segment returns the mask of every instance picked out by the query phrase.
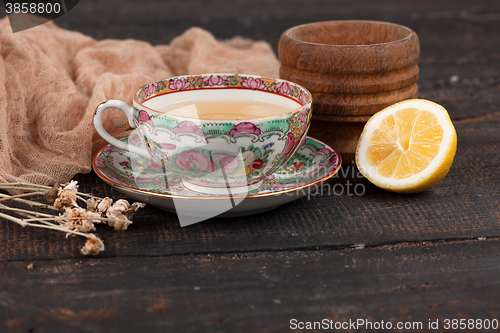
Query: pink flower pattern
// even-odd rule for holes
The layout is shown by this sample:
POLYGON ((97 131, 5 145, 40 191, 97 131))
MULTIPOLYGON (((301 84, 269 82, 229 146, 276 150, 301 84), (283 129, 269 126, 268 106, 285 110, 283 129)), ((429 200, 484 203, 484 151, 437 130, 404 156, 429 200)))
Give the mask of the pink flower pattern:
POLYGON ((176 147, 176 145, 168 143, 159 143, 159 145, 162 149, 169 150, 174 150, 176 147))
POLYGON ((163 167, 159 164, 152 160, 148 160, 147 163, 148 168, 154 171, 158 171, 162 169, 163 167))
POLYGON ((301 91, 299 98, 300 103, 303 105, 305 105, 307 102, 307 94, 303 91, 301 91))
POLYGON ((265 83, 261 80, 262 79, 249 77, 245 80, 242 80, 242 86, 249 89, 264 90, 266 89, 265 83))
MULTIPOLYGON (((95 160, 95 164, 101 169, 105 169, 107 167, 105 162, 103 158, 101 156, 97 156, 95 160)), ((112 146, 110 145, 105 148, 110 147, 112 151, 114 149, 116 149, 112 146)), ((102 151, 100 152, 104 154, 104 152, 102 151)))
POLYGON ((316 150, 319 152, 320 152, 324 153, 327 158, 329 156, 334 152, 327 148, 320 148, 316 150))
POLYGON ((232 86, 236 87, 240 86, 249 89, 269 91, 292 97, 298 101, 303 105, 307 102, 307 93, 292 83, 279 80, 273 81, 257 77, 234 75, 218 75, 210 74, 204 75, 182 76, 154 82, 144 86, 137 95, 139 101, 141 102, 157 93, 161 93, 168 88, 168 91, 178 91, 192 88, 197 89, 202 89, 206 87, 213 87, 232 86))
POLYGON ((293 89, 292 85, 290 83, 286 82, 278 82, 276 85, 276 92, 280 93, 284 95, 288 95, 288 96, 292 93, 293 89))
POLYGON ((295 137, 293 133, 289 132, 287 137, 287 141, 285 151, 284 151, 282 156, 284 157, 285 156, 290 152, 295 143, 295 137))
POLYGON ((217 160, 220 165, 224 168, 224 172, 227 174, 231 174, 237 170, 239 166, 238 160, 235 158, 231 156, 221 153, 216 153, 212 155, 217 159, 217 160))
POLYGON ((140 140, 139 136, 135 135, 131 135, 130 137, 129 135, 128 141, 130 144, 137 145, 140 141, 140 140))
POLYGON ((227 80, 227 76, 222 76, 216 75, 218 76, 211 75, 209 76, 203 77, 202 82, 204 86, 223 86, 224 84, 227 80))
POLYGON ((207 155, 195 150, 190 151, 186 151, 179 154, 175 161, 177 167, 182 170, 187 170, 194 171, 196 166, 196 170, 206 173, 212 173, 215 169, 213 163, 207 155))
POLYGON ((137 120, 138 120, 140 124, 140 122, 144 122, 148 124, 152 127, 154 127, 153 121, 152 120, 150 116, 146 111, 142 110, 140 110, 139 113, 137 120))
MULTIPOLYGON (((180 185, 182 177, 169 177, 167 186, 164 177, 171 172, 166 170, 162 172, 163 168, 154 161, 142 158, 136 160, 131 158, 130 162, 142 172, 134 176, 123 172, 122 164, 123 160, 119 159, 113 159, 113 157, 123 155, 123 150, 110 145, 111 150, 103 148, 94 159, 94 166, 100 177, 107 181, 113 181, 130 188, 145 190, 151 189, 155 191, 161 189, 162 193, 175 193, 188 196, 200 196, 200 194, 186 190, 184 186, 180 185), (150 175, 158 175, 154 179, 150 175), (143 175, 148 175, 148 177, 140 177, 143 175)), ((315 150, 329 156, 317 164, 310 164, 301 162, 302 158, 293 160, 289 164, 289 168, 281 169, 278 173, 295 177, 292 182, 276 179, 274 175, 267 177, 263 186, 255 191, 268 191, 272 192, 279 191, 283 189, 292 189, 305 184, 328 177, 333 175, 338 168, 340 157, 336 152, 320 142, 313 139, 307 138, 308 142, 316 142, 320 146, 315 150)), ((237 171, 239 164, 229 155, 222 153, 217 153, 212 155, 225 170, 227 174, 237 171)), ((198 168, 200 156, 196 154, 187 167, 189 169, 198 168)), ((209 158, 201 156, 202 161, 208 162, 208 171, 212 169, 209 158)), ((312 157, 316 156, 315 154, 306 152, 306 155, 312 157)), ((129 139, 138 137, 136 136, 131 136, 129 139)))
POLYGON ((180 77, 182 78, 177 78, 170 81, 169 84, 169 88, 171 91, 175 91, 182 90, 189 88, 190 84, 189 80, 184 77, 180 77))
POLYGON ((178 124, 173 130, 175 134, 184 133, 193 133, 200 136, 204 136, 202 129, 193 123, 189 121, 183 121, 178 124))
POLYGON ((330 166, 334 165, 338 163, 338 155, 336 154, 334 154, 329 160, 327 165, 330 166))
POLYGON ((155 94, 156 90, 157 85, 158 87, 158 82, 154 82, 148 85, 144 88, 144 92, 147 98, 155 94))
MULTIPOLYGON (((289 158, 300 138, 300 134, 309 116, 309 111, 306 107, 306 103, 309 102, 307 92, 291 82, 279 80, 272 80, 258 77, 239 75, 222 75, 210 74, 208 75, 183 76, 155 82, 145 86, 139 94, 144 99, 162 91, 170 92, 192 89, 200 89, 212 87, 233 87, 239 89, 247 89, 267 91, 285 96, 289 96, 304 106, 303 108, 293 114, 293 118, 289 119, 290 128, 283 128, 285 147, 279 158, 289 158)), ((171 153, 166 153, 178 148, 175 144, 163 142, 156 143, 151 141, 152 146, 157 154, 164 156, 166 163, 174 163, 169 165, 170 169, 197 171, 204 173, 210 173, 215 171, 216 165, 222 166, 227 174, 235 173, 240 166, 239 162, 230 155, 221 152, 208 156, 200 150, 191 150, 180 153, 175 160, 169 160, 171 153)), ((248 121, 239 123, 230 127, 229 133, 224 130, 224 134, 233 137, 254 135, 259 136, 268 132, 268 126, 260 128, 260 124, 248 121)), ((168 123, 159 122, 156 126, 166 126, 176 134, 194 134, 201 137, 205 136, 202 127, 186 120, 172 126, 168 123)), ((139 110, 136 118, 139 123, 146 123, 153 128, 156 121, 155 116, 151 116, 145 110, 139 110)), ((246 166, 249 171, 263 168, 267 162, 260 160, 256 160, 246 166)), ((326 157, 324 163, 334 164, 339 162, 335 159, 330 161, 333 153, 325 148, 324 153, 326 157)), ((146 166, 153 171, 161 171, 162 166, 151 160, 146 166)), ((140 141, 138 137, 130 137, 129 142, 134 145, 140 141)), ((302 169, 302 165, 296 164, 295 168, 302 169)), ((264 146, 268 149, 273 143, 264 146)), ((96 160, 96 164, 104 162, 96 160)))
POLYGON ((106 154, 110 153, 114 149, 112 145, 109 145, 105 147, 102 150, 102 154, 106 154))
POLYGON ((307 115, 307 112, 305 108, 303 108, 300 112, 300 122, 303 123, 304 123, 305 120, 307 115))
POLYGON ((229 134, 232 138, 233 137, 237 134, 242 133, 248 133, 258 135, 260 135, 261 131, 255 124, 248 122, 243 122, 236 125, 230 130, 229 134))

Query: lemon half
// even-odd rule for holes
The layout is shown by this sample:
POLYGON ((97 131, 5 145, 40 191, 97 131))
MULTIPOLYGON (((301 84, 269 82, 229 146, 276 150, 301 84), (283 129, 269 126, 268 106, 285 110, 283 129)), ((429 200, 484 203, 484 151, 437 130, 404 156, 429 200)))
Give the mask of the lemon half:
POLYGON ((413 99, 400 102, 386 108, 372 116, 366 124, 359 140, 356 155, 356 163, 359 170, 368 180, 380 188, 399 193, 416 193, 426 190, 440 181, 446 176, 452 164, 456 152, 457 140, 456 132, 446 109, 440 105, 430 101, 421 99, 413 99))

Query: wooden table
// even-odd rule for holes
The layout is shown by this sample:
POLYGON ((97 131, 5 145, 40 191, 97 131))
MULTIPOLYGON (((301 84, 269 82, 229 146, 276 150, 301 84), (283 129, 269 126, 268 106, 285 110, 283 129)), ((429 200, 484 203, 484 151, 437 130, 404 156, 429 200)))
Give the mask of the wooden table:
MULTIPOLYGON (((184 228, 180 228, 176 215, 149 206, 139 212, 129 230, 123 233, 100 228, 99 233, 108 247, 99 256, 91 258, 80 256, 81 238, 66 239, 60 233, 19 227, 4 220, 0 221, 0 332, 279 332, 300 331, 298 322, 331 321, 342 323, 362 319, 377 323, 422 323, 424 331, 437 320, 440 332, 445 330, 446 319, 500 319, 500 5, 498 1, 443 0, 379 1, 366 0, 335 3, 329 0, 247 0, 117 1, 84 0, 71 12, 56 21, 62 27, 80 31, 98 38, 137 38, 156 44, 165 44, 191 26, 198 25, 210 31, 219 39, 237 35, 269 41, 275 49, 281 32, 294 25, 314 21, 340 19, 372 19, 399 23, 416 30, 421 42, 419 96, 442 104, 451 113, 458 135, 458 149, 454 163, 447 177, 432 189, 417 195, 399 195, 380 190, 358 175, 355 169, 345 168, 327 184, 363 184, 365 191, 362 196, 328 194, 302 199, 264 214, 230 219, 214 219, 184 228), (33 262, 34 270, 26 269, 33 262)), ((100 196, 123 197, 93 174, 76 176, 84 191, 100 196)), ((343 331, 366 331, 370 326, 349 327, 343 331)))

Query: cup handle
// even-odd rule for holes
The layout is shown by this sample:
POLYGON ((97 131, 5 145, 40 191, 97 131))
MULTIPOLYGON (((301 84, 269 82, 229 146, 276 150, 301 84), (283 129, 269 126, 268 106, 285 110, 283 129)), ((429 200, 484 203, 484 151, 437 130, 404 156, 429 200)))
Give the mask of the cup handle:
POLYGON ((150 159, 151 157, 148 151, 144 148, 139 147, 119 140, 109 134, 104 128, 102 124, 102 115, 105 110, 109 108, 116 108, 122 111, 127 117, 129 124, 132 128, 136 128, 134 121, 134 112, 133 107, 122 101, 118 100, 109 100, 100 104, 97 108, 94 115, 94 126, 99 135, 109 143, 116 147, 144 157, 150 159))

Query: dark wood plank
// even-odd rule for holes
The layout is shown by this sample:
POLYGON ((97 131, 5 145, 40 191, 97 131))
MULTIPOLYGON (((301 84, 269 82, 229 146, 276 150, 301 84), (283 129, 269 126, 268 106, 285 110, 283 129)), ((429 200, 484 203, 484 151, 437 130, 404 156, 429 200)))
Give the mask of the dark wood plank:
POLYGON ((88 0, 81 2, 69 13, 56 20, 61 27, 82 32, 98 39, 113 38, 121 39, 134 38, 156 44, 166 44, 192 26, 199 26, 211 32, 219 39, 226 39, 238 35, 253 39, 267 40, 277 53, 278 41, 282 32, 295 25, 317 21, 354 19, 387 21, 405 25, 416 31, 419 37, 421 46, 420 75, 419 83, 420 97, 430 99, 444 105, 453 117, 458 119, 498 112, 500 81, 500 2, 493 0, 404 1, 392 0, 377 1, 361 0, 354 5, 349 2, 334 2, 327 0, 309 1, 305 0, 281 1, 253 0, 220 0, 215 3, 196 0, 181 0, 165 2, 155 0, 141 1, 140 5, 135 1, 129 0, 121 1, 117 0, 107 1, 88 0))
MULTIPOLYGON (((362 197, 328 193, 278 209, 268 214, 228 220, 217 219, 183 229, 179 227, 175 215, 150 207, 139 214, 133 227, 126 234, 105 230, 99 231, 108 245, 103 255, 160 254, 291 249, 348 246, 359 243, 379 244, 413 240, 460 238, 499 235, 498 216, 498 120, 457 125, 459 140, 458 154, 449 175, 436 187, 422 194, 409 197, 395 195, 378 189, 356 175, 355 170, 344 168, 343 174, 328 183, 329 188, 338 191, 359 184, 365 187, 366 191, 362 197)), ((57 20, 62 27, 79 30, 98 38, 139 38, 158 44, 166 43, 192 25, 200 25, 221 38, 228 38, 238 34, 254 39, 263 38, 275 46, 282 31, 291 26, 305 22, 329 19, 378 19, 404 24, 416 30, 420 37, 422 48, 420 87, 422 96, 441 103, 458 118, 498 112, 499 69, 498 54, 500 38, 496 38, 500 21, 494 18, 500 11, 500 4, 495 1, 449 1, 385 2, 363 1, 356 6, 320 1, 314 2, 290 1, 284 6, 282 2, 220 1, 215 9, 210 3, 191 1, 170 1, 168 6, 157 1, 143 1, 140 6, 130 1, 81 2, 73 11, 57 20), (449 82, 453 75, 459 76, 458 82, 449 82)), ((5 221, 0 222, 0 255, 7 260, 77 256, 83 241, 78 239, 65 240, 62 235, 48 231, 22 229, 5 221)), ((118 199, 119 195, 93 176, 78 176, 83 189, 101 196, 112 195, 118 199)))
MULTIPOLYGON (((458 148, 454 163, 447 177, 440 183, 426 192, 414 195, 400 195, 380 190, 363 178, 359 178, 356 169, 346 167, 323 187, 323 194, 312 196, 263 214, 231 219, 214 219, 183 228, 179 226, 176 215, 164 212, 153 207, 148 207, 136 215, 134 224, 125 233, 101 228, 99 232, 108 246, 102 256, 139 255, 154 255, 275 250, 341 247, 362 244, 372 245, 410 241, 445 239, 460 239, 487 236, 500 236, 500 199, 498 195, 500 158, 500 118, 488 121, 457 124, 458 148), (358 195, 363 187, 365 191, 362 196, 354 195, 353 188, 357 185, 358 195)), ((50 231, 24 229, 2 219, 0 223, 0 257, 4 260, 22 260, 32 258, 61 258, 77 256, 84 240, 77 238, 66 240, 62 234, 50 231)), ((78 176, 84 190, 99 196, 122 197, 94 176, 78 176)))
MULTIPOLYGON (((360 249, 305 251, 264 252, 249 254, 205 254, 186 256, 109 258, 81 260, 46 260, 34 261, 34 270, 26 270, 27 262, 0 262, 0 331, 7 332, 148 332, 290 332, 290 320, 307 321, 320 321, 324 319, 339 321, 362 319, 378 322, 421 322, 427 327, 429 321, 440 320, 440 329, 432 332, 443 332, 444 319, 499 319, 500 301, 497 294, 500 272, 499 238, 483 241, 421 243, 360 249)), ((368 330, 361 329, 341 331, 363 332, 368 330)))
MULTIPOLYGON (((267 214, 235 219, 215 219, 185 228, 179 226, 175 215, 150 207, 140 211, 130 229, 123 233, 101 228, 99 232, 108 247, 98 258, 82 258, 79 253, 83 240, 48 231, 25 229, 4 220, 0 220, 0 332, 289 332, 289 321, 293 318, 303 321, 365 319, 376 321, 442 321, 447 318, 498 319, 500 306, 498 296, 500 216, 499 196, 500 136, 498 115, 475 122, 474 117, 498 113, 500 82, 500 3, 496 0, 441 0, 333 2, 329 0, 239 0, 201 1, 197 0, 147 1, 117 0, 84 0, 72 11, 56 21, 61 27, 79 31, 97 38, 139 39, 155 44, 166 44, 191 26, 201 26, 222 40, 238 35, 267 41, 276 49, 281 32, 294 25, 314 21, 344 19, 364 19, 390 21, 408 26, 418 33, 422 47, 419 79, 420 96, 443 104, 457 121, 458 143, 457 156, 448 176, 437 186, 422 194, 403 196, 379 190, 347 169, 327 184, 333 189, 361 184, 367 189, 362 196, 326 193, 279 208, 267 214), (34 271, 25 267, 33 261, 34 271)), ((82 189, 100 196, 122 197, 92 174, 77 176, 82 189)))
MULTIPOLYGON (((218 38, 224 39, 239 35, 250 38, 267 40, 277 49, 277 42, 282 32, 292 26, 308 22, 328 20, 351 19, 382 20, 413 26, 417 33, 428 33, 439 41, 432 44, 452 43, 461 37, 460 30, 452 36, 451 40, 440 39, 433 25, 438 24, 441 30, 456 29, 449 26, 450 22, 498 24, 495 15, 499 8, 498 2, 491 0, 474 1, 470 0, 442 0, 438 2, 430 0, 401 2, 396 0, 384 0, 376 2, 365 0, 358 0, 355 5, 348 2, 334 2, 327 0, 308 1, 304 0, 277 1, 259 0, 219 0, 213 3, 196 0, 174 0, 167 3, 159 0, 144 0, 139 4, 132 0, 111 0, 107 1, 87 0, 81 2, 69 13, 57 19, 56 23, 65 28, 80 31, 98 39, 111 38, 122 39, 131 38, 143 40, 156 44, 167 44, 173 38, 193 26, 199 26, 210 31, 218 38)), ((443 61, 443 57, 436 57, 438 61, 443 61)), ((481 47, 491 47, 490 43, 481 47)), ((455 59, 451 55, 446 59, 455 59)), ((481 55, 486 58, 492 55, 481 55)))

